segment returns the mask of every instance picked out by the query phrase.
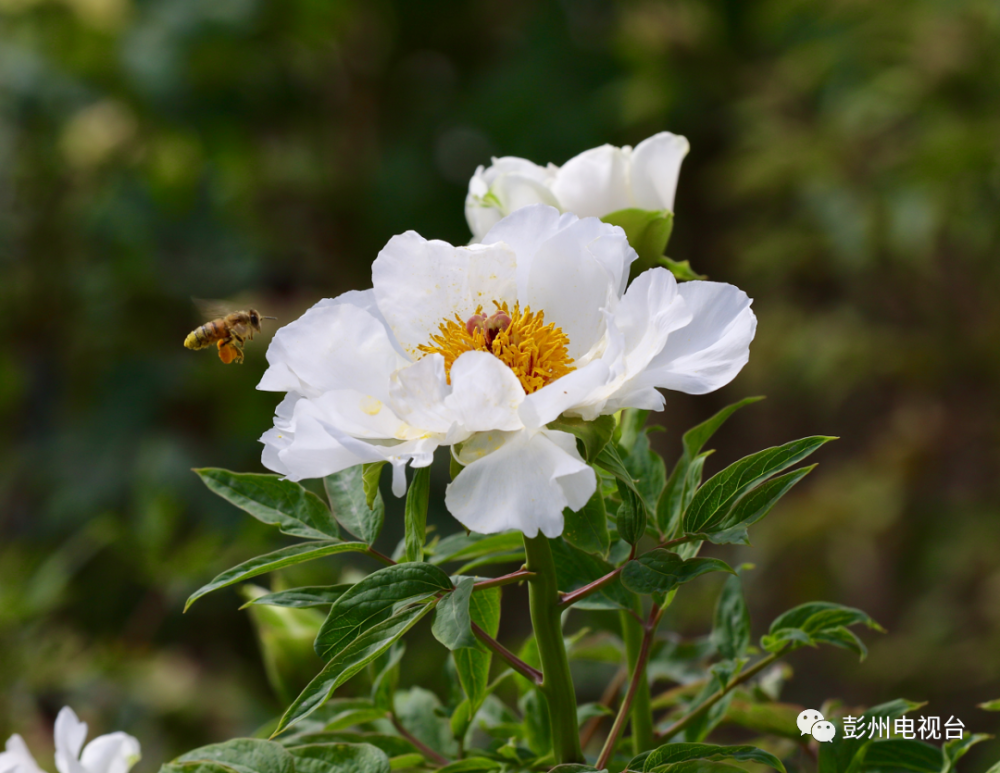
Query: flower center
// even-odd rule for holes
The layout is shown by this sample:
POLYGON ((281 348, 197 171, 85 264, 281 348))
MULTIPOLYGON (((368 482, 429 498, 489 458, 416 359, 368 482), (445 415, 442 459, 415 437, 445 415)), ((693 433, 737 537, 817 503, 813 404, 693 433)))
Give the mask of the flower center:
POLYGON ((511 311, 507 304, 494 301, 497 311, 491 316, 484 315, 482 306, 478 307, 475 314, 464 321, 456 314, 454 319, 440 322, 438 335, 431 335, 431 343, 418 346, 418 350, 427 354, 438 353, 444 357, 446 373, 450 382, 450 370, 456 359, 466 351, 482 351, 492 353, 512 370, 527 394, 535 392, 551 382, 574 370, 567 349, 569 339, 563 331, 553 323, 544 325, 544 312, 532 312, 528 306, 522 313, 517 303, 511 311))

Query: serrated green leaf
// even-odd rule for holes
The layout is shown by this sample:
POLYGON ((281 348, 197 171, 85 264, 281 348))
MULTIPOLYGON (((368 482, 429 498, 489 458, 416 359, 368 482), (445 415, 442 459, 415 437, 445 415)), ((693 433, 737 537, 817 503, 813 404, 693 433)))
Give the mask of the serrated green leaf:
POLYGON ((751 628, 749 612, 744 597, 741 579, 738 575, 727 578, 719 597, 714 614, 712 637, 717 650, 723 659, 737 659, 746 655, 751 639, 751 628))
POLYGON ((193 771, 198 766, 202 766, 205 773, 216 765, 221 765, 230 770, 240 773, 295 773, 293 757, 279 744, 270 741, 258 739, 241 738, 199 748, 186 753, 164 766, 161 770, 174 768, 178 766, 187 771, 193 771))
MULTIPOLYGON (((609 563, 598 557, 580 550, 559 539, 553 539, 550 543, 556 570, 558 588, 565 593, 581 588, 613 571, 614 567, 609 563)), ((599 591, 577 602, 574 606, 581 609, 632 609, 634 596, 622 585, 619 576, 599 591)))
POLYGON ((781 761, 774 755, 756 747, 747 745, 735 746, 725 746, 697 743, 674 743, 664 745, 652 751, 645 759, 643 770, 650 771, 659 766, 699 759, 714 761, 729 759, 766 765, 782 773, 786 771, 781 761))
POLYGON ((656 549, 626 563, 621 574, 622 582, 627 589, 643 594, 666 593, 680 585, 706 573, 718 571, 734 573, 731 567, 721 560, 712 558, 693 558, 685 560, 675 553, 662 549, 656 549))
POLYGON ((563 538, 572 545, 586 552, 606 555, 610 546, 610 534, 608 528, 604 500, 600 491, 596 491, 587 503, 580 510, 575 512, 568 508, 563 511, 564 521, 563 538))
POLYGON ((346 591, 332 607, 316 639, 315 650, 325 661, 347 646, 367 628, 390 617, 399 603, 451 590, 453 586, 449 577, 440 569, 429 564, 413 563, 388 566, 369 575, 346 591))
POLYGON ((919 773, 941 773, 944 762, 944 757, 940 748, 919 740, 895 739, 876 740, 866 747, 861 770, 879 771, 910 770, 919 773))
POLYGON ((384 520, 384 504, 377 486, 377 470, 375 474, 375 485, 372 490, 372 500, 369 504, 366 488, 366 467, 377 465, 357 465, 324 478, 324 486, 334 516, 343 528, 368 545, 372 545, 381 532, 384 520))
MULTIPOLYGON (((471 704, 470 712, 473 717, 485 699, 488 691, 490 667, 493 653, 481 644, 474 648, 463 648, 452 652, 461 686, 471 704)), ((501 590, 498 586, 473 593, 469 603, 469 611, 471 619, 490 636, 495 638, 499 630, 501 590)))
POLYGON ((372 745, 364 744, 330 743, 332 744, 316 744, 290 747, 289 752, 294 756, 296 773, 330 773, 334 770, 338 773, 390 773, 391 768, 389 758, 382 750, 372 745))
POLYGON ((204 468, 194 470, 210 490, 264 523, 278 526, 281 531, 292 536, 324 540, 340 538, 337 525, 329 510, 320 498, 297 483, 283 479, 276 475, 239 473, 217 468, 204 468))
POLYGON ((454 591, 448 594, 438 603, 432 628, 432 632, 436 639, 450 650, 454 650, 477 646, 477 640, 471 630, 470 602, 475 581, 474 577, 459 577, 454 591))
POLYGON ((630 245, 638 253, 638 258, 633 264, 629 275, 633 278, 643 271, 658 265, 661 260, 672 231, 673 221, 673 213, 668 210, 645 210, 637 208, 626 208, 608 214, 601 218, 604 222, 621 227, 625 232, 630 245))
POLYGON ((710 478, 695 494, 683 517, 685 532, 700 533, 709 530, 723 519, 736 501, 746 493, 777 473, 802 460, 833 438, 824 436, 816 436, 793 441, 778 447, 766 449, 739 460, 710 478))
POLYGON ((404 560, 408 562, 423 562, 423 549, 426 538, 426 519, 429 500, 430 480, 430 467, 414 468, 412 479, 407 493, 404 518, 405 526, 405 547, 404 560))
POLYGON ((199 598, 215 590, 279 569, 339 553, 366 551, 368 546, 359 542, 348 542, 319 541, 300 543, 283 548, 268 554, 250 559, 222 573, 190 596, 185 604, 185 611, 199 598))
POLYGON ((547 425, 548 429, 565 432, 574 435, 578 441, 578 446, 585 461, 591 463, 595 461, 602 450, 614 434, 615 426, 614 416, 601 416, 594 420, 590 421, 572 417, 561 417, 547 425))
POLYGON ((251 599, 245 603, 241 609, 254 605, 265 605, 294 608, 305 608, 332 604, 352 586, 351 584, 339 584, 331 586, 304 586, 262 595, 251 599))
POLYGON ((333 655, 324 668, 310 683, 288 708, 280 720, 274 734, 279 734, 308 716, 325 702, 339 686, 355 675, 369 663, 386 651, 421 619, 434 608, 435 602, 431 601, 403 608, 390 617, 363 632, 348 645, 333 655))

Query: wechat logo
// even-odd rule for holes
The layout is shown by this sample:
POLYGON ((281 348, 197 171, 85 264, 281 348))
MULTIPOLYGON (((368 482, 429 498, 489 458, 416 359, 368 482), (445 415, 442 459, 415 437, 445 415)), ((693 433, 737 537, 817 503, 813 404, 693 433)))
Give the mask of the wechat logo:
POLYGON ((836 733, 836 728, 832 723, 824 719, 822 713, 816 710, 806 709, 801 712, 797 718, 797 724, 801 735, 811 734, 813 738, 820 742, 831 742, 836 733))

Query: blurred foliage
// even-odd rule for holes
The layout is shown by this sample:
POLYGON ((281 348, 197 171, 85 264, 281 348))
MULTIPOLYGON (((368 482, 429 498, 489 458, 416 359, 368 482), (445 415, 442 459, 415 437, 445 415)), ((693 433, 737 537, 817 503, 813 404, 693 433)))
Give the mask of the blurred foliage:
MULTIPOLYGON (((189 469, 203 464, 258 470, 256 437, 267 428, 275 397, 255 392, 268 335, 248 346, 245 366, 223 367, 211 353, 185 351, 180 342, 199 321, 190 296, 224 299, 290 320, 316 299, 369 284, 368 265, 391 235, 410 228, 458 243, 469 238, 461 207, 469 174, 494 153, 558 162, 602 142, 633 143, 663 128, 687 135, 693 147, 681 178, 671 256, 750 292, 761 324, 747 371, 718 396, 670 396, 657 445, 675 457, 679 432, 738 396, 764 392, 771 399, 733 419, 708 470, 762 445, 817 432, 844 437, 822 455, 823 466, 758 530, 746 592, 757 621, 813 597, 861 606, 889 628, 862 667, 848 654, 798 652, 788 698, 812 707, 831 696, 869 705, 901 694, 963 719, 971 731, 998 731, 997 720, 973 707, 995 695, 1000 675, 1000 484, 997 477, 1000 430, 1000 7, 992 0, 759 0, 420 2, 368 0, 0 0, 0 302, 6 326, 0 354, 0 738, 18 728, 37 751, 46 748, 53 713, 67 701, 99 732, 123 728, 143 739, 145 770, 194 745, 251 731, 278 709, 236 593, 219 593, 181 617, 182 599, 220 569, 274 544, 269 534, 208 494, 189 469)), ((669 625, 690 636, 707 631, 715 584, 704 580, 705 603, 672 610, 669 625)), ((404 680, 430 686, 439 661, 408 666, 404 680)), ((971 752, 965 770, 980 770, 993 751, 971 752)), ((400 537, 398 502, 389 502, 388 526, 400 537)), ((609 675, 580 674, 598 695, 609 675)), ((438 512, 430 521, 451 532, 454 523, 438 512)))

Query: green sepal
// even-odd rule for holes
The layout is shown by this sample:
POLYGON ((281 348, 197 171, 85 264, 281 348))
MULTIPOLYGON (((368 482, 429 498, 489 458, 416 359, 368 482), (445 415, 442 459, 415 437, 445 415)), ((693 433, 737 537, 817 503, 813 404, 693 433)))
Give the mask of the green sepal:
POLYGON ((604 222, 621 227, 625 232, 630 245, 638 255, 638 259, 633 263, 630 273, 631 278, 659 264, 671 235, 674 216, 670 210, 647 210, 636 208, 627 208, 610 213, 601 218, 604 222))
POLYGON ((669 270, 677 280, 681 281, 704 280, 708 276, 699 274, 692 269, 689 261, 675 261, 665 256, 660 256, 658 263, 669 270))

